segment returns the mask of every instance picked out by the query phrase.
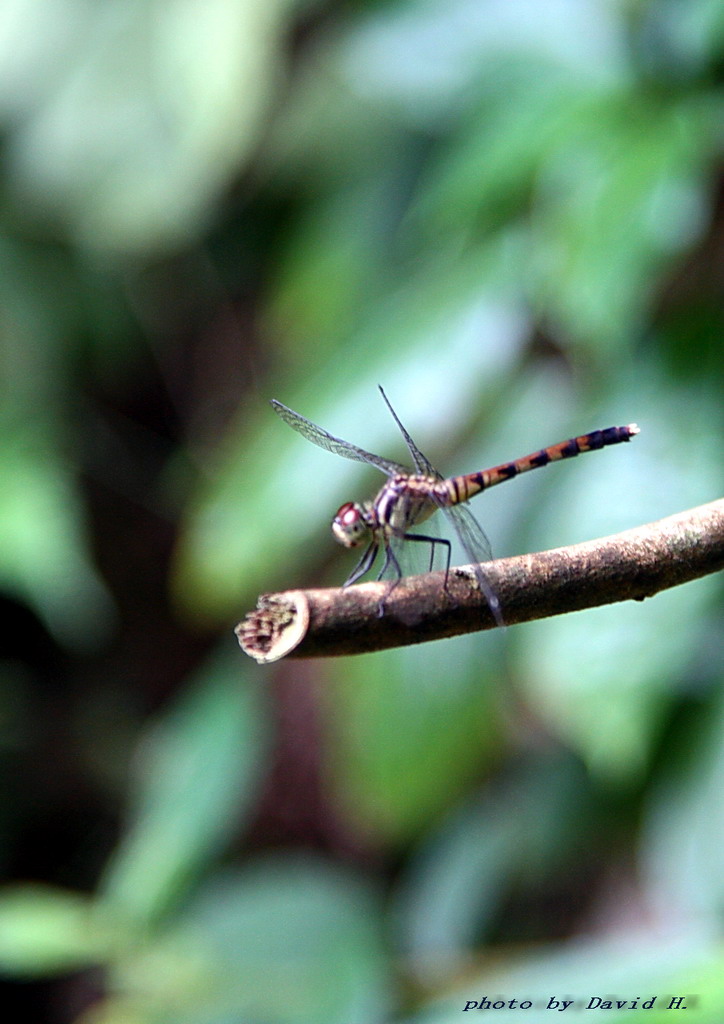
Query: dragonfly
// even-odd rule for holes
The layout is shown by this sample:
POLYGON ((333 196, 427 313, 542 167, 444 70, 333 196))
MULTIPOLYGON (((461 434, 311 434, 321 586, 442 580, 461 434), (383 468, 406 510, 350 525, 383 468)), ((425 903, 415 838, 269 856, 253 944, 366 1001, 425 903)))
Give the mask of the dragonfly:
POLYGON ((473 568, 482 594, 496 622, 504 625, 499 599, 487 577, 482 564, 493 558, 489 540, 467 505, 470 498, 491 487, 534 469, 608 446, 630 441, 640 430, 636 424, 596 430, 541 449, 531 454, 484 470, 447 478, 434 468, 412 439, 380 385, 379 390, 405 441, 415 467, 415 472, 401 464, 374 454, 333 435, 275 399, 270 400, 272 407, 284 421, 308 440, 325 450, 348 459, 369 464, 379 469, 388 477, 374 499, 363 502, 345 502, 338 510, 331 523, 333 535, 346 548, 364 548, 362 556, 343 586, 353 585, 371 570, 379 554, 383 553, 383 564, 377 578, 381 580, 389 570, 393 575, 392 583, 378 609, 381 616, 392 590, 404 578, 399 555, 403 542, 430 544, 430 569, 438 545, 446 549, 445 588, 450 568, 452 548, 449 539, 411 531, 439 510, 448 520, 473 568))

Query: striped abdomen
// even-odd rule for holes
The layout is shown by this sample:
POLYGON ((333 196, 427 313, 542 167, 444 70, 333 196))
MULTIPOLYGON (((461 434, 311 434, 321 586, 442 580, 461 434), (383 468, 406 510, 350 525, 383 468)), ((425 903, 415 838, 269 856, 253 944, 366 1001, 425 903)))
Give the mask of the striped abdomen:
POLYGON ((445 496, 451 505, 466 501, 483 490, 510 479, 520 474, 553 462, 571 458, 581 453, 628 441, 640 431, 636 423, 625 426, 608 428, 591 432, 542 449, 536 452, 511 462, 501 464, 489 469, 448 479, 438 485, 446 491, 445 496))

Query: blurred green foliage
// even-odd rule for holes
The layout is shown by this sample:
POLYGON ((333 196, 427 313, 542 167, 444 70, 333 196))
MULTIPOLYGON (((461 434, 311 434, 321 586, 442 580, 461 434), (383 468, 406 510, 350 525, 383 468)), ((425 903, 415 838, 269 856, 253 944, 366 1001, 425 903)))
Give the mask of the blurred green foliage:
POLYGON ((637 606, 613 606, 491 634, 344 661, 256 669, 235 649, 229 629, 263 590, 341 581, 350 565, 328 536, 329 515, 345 500, 373 492, 379 478, 307 445, 274 417, 265 400, 275 396, 339 436, 398 459, 401 441, 375 390, 382 382, 410 432, 443 472, 469 472, 599 426, 637 421, 643 429, 635 444, 526 477, 481 499, 480 514, 498 556, 570 543, 643 523, 718 497, 721 487, 723 247, 722 182, 724 15, 719 0, 414 0, 330 5, 246 0, 5 1, 0 18, 1 197, 0 581, 8 625, 0 678, 0 748, 7 782, 0 851, 10 882, 0 893, 0 967, 9 978, 59 978, 63 1018, 87 1024, 250 1024, 457 1020, 467 1001, 502 992, 506 998, 692 996, 695 1021, 722 1020, 723 760, 721 592, 710 578, 637 606))

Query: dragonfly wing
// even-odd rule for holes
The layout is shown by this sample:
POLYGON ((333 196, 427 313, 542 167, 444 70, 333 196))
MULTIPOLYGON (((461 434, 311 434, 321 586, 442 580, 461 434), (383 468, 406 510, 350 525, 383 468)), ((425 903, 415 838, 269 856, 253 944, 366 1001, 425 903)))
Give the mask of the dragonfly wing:
POLYGON ((376 466, 389 476, 400 474, 408 474, 408 469, 402 465, 376 455, 332 435, 318 426, 276 400, 271 400, 270 404, 278 415, 289 425, 307 439, 323 449, 351 460, 367 463, 376 466))
POLYGON ((402 537, 391 537, 390 541, 403 577, 430 572, 436 569, 444 570, 447 565, 447 552, 449 545, 448 541, 442 537, 438 517, 425 521, 419 533, 413 530, 402 537))
POLYGON ((492 559, 492 550, 487 537, 470 510, 463 505, 443 506, 442 510, 446 517, 452 524, 463 549, 473 566, 481 591, 494 617, 499 625, 504 625, 501 612, 499 599, 487 578, 481 563, 492 559))
POLYGON ((379 388, 385 402, 404 438, 414 462, 416 468, 419 474, 435 477, 437 479, 442 479, 441 475, 432 465, 426 457, 417 446, 400 420, 381 386, 379 388))
POLYGON ((492 560, 493 555, 490 542, 471 511, 463 504, 452 506, 443 506, 442 510, 446 517, 453 525, 456 533, 467 555, 472 562, 482 562, 492 560))

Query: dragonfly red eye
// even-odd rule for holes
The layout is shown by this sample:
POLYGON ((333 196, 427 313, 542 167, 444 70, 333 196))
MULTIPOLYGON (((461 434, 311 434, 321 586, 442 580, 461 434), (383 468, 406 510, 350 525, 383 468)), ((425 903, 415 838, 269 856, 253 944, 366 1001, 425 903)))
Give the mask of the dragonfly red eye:
POLYGON ((360 505, 352 502, 347 502, 340 507, 332 522, 332 530, 336 539, 346 547, 356 547, 368 538, 369 527, 365 519, 360 505))
POLYGON ((353 503, 349 502, 341 506, 334 518, 339 521, 341 525, 347 526, 351 526, 359 520, 360 516, 359 510, 353 503))

